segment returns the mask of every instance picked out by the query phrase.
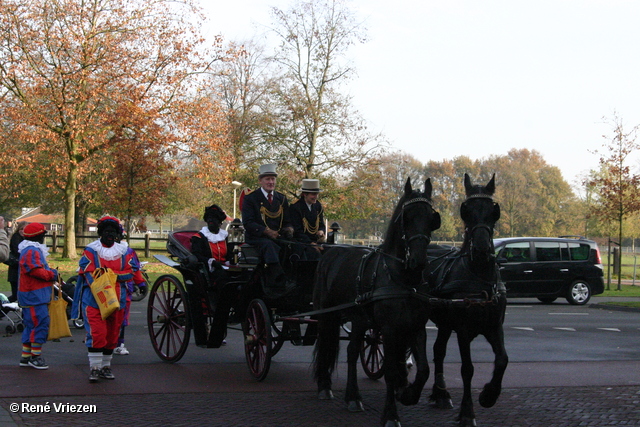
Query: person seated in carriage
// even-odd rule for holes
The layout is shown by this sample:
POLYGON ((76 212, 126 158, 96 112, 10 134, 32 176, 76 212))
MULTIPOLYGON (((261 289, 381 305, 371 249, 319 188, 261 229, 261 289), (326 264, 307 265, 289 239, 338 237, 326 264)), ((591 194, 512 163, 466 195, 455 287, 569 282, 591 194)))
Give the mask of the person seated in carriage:
POLYGON ((318 260, 322 247, 316 244, 325 242, 326 230, 324 220, 322 204, 317 200, 321 191, 318 179, 303 179, 300 190, 301 194, 299 199, 295 203, 291 205, 290 216, 294 231, 294 239, 304 244, 304 248, 302 252, 303 259, 310 260, 318 260))
POLYGON ((242 205, 242 220, 245 231, 245 242, 257 248, 266 266, 266 286, 275 291, 286 287, 286 276, 280 262, 280 255, 281 247, 277 241, 282 238, 289 239, 293 238, 293 229, 289 215, 289 202, 285 195, 275 190, 277 175, 275 164, 260 165, 258 179, 261 187, 245 195, 242 205))
POLYGON ((191 251, 201 263, 207 265, 211 280, 213 285, 224 277, 224 270, 223 265, 229 261, 229 254, 227 248, 227 240, 228 232, 220 227, 222 222, 226 220, 227 215, 219 206, 215 204, 205 208, 203 219, 207 224, 196 234, 191 239, 191 251))

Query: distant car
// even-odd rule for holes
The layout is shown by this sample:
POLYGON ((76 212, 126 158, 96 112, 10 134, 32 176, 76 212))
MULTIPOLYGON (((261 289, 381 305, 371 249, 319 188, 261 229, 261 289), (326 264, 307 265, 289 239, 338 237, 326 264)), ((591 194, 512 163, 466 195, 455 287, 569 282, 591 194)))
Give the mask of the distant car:
POLYGON ((558 238, 550 237, 519 237, 494 239, 497 261, 500 267, 501 280, 506 284, 508 298, 534 297, 545 303, 551 303, 558 298, 565 298, 570 304, 581 305, 588 303, 590 296, 604 293, 604 275, 599 248, 595 242, 578 236, 563 236, 558 238))

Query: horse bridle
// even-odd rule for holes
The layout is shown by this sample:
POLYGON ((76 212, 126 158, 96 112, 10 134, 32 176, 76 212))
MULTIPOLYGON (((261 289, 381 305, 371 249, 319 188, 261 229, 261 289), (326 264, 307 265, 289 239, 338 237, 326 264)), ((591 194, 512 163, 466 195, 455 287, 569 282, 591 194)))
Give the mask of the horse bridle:
MULTIPOLYGON (((468 233, 469 237, 469 255, 473 261, 473 244, 475 232, 479 230, 483 230, 487 231, 490 241, 492 242, 491 236, 493 235, 493 227, 486 224, 478 224, 470 228, 465 228, 465 233, 468 233)), ((475 194, 467 197, 466 201, 470 200, 468 199, 479 198, 488 199, 493 202, 493 197, 489 195, 483 194, 475 194)))
POLYGON ((404 216, 405 208, 409 205, 416 203, 425 203, 433 210, 432 204, 431 200, 425 197, 417 197, 403 203, 401 212, 399 216, 401 223, 400 225, 402 230, 402 239, 405 245, 405 266, 410 256, 410 250, 409 243, 417 239, 425 239, 427 247, 431 241, 431 237, 424 234, 418 234, 414 235, 407 239, 404 226, 404 216))

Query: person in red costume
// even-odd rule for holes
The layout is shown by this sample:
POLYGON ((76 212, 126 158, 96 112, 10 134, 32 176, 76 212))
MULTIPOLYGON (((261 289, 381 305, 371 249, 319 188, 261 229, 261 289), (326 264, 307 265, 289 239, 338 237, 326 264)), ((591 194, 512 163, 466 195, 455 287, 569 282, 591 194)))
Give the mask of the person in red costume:
POLYGON ((79 262, 79 274, 76 295, 80 292, 81 298, 74 298, 74 306, 80 299, 82 306, 87 334, 85 342, 88 348, 88 355, 90 367, 89 381, 93 383, 101 379, 115 379, 110 366, 114 350, 117 345, 121 327, 125 315, 127 282, 132 280, 135 274, 140 268, 139 263, 126 244, 116 242, 120 232, 120 222, 116 217, 106 216, 97 221, 99 239, 89 244, 85 249, 82 257, 79 262), (98 306, 90 288, 94 281, 93 273, 99 268, 109 268, 117 274, 117 283, 116 290, 120 303, 120 308, 103 320, 98 306))
POLYGON ((23 309, 23 321, 25 328, 22 335, 22 354, 19 366, 28 366, 38 369, 49 369, 41 355, 42 345, 47 341, 50 320, 48 310, 48 304, 51 300, 53 283, 58 277, 58 271, 50 269, 45 259, 49 254, 44 241, 46 230, 42 224, 36 223, 30 223, 24 229, 23 235, 25 239, 19 244, 18 249, 20 253, 19 262, 19 277, 18 300, 19 304, 23 309))

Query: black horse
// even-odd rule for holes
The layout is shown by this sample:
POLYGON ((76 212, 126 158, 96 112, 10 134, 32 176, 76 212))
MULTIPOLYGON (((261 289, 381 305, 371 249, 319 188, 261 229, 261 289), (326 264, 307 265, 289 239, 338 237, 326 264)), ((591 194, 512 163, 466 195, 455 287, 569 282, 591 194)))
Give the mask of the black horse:
POLYGON ((476 422, 471 395, 471 383, 474 371, 470 348, 471 341, 480 334, 485 336, 495 355, 492 379, 484 387, 478 400, 483 407, 493 407, 501 392, 502 379, 508 363, 508 358, 504 344, 503 325, 506 307, 506 291, 500 280, 494 252, 493 237, 494 226, 500 215, 500 207, 492 199, 495 189, 495 174, 486 186, 472 185, 469 177, 466 173, 464 179, 466 199, 461 206, 460 213, 465 225, 464 240, 460 250, 452 250, 448 255, 440 256, 430 249, 430 255, 436 255, 430 266, 430 292, 435 297, 431 301, 431 319, 439 329, 434 346, 434 384, 430 398, 439 408, 452 408, 451 398, 446 388, 443 371, 443 365, 447 344, 452 332, 456 331, 461 359, 461 375, 465 386, 458 420, 460 426, 475 426, 476 422))
POLYGON ((384 356, 384 370, 387 392, 381 423, 386 426, 399 426, 396 397, 405 405, 416 404, 429 375, 429 370, 426 352, 426 324, 429 312, 426 294, 420 287, 424 286, 423 271, 427 265, 427 248, 431 239, 431 232, 440 227, 440 215, 432 208, 431 199, 432 186, 428 178, 423 192, 413 190, 409 178, 405 185, 404 192, 395 209, 382 245, 375 249, 364 247, 335 247, 322 256, 317 269, 313 300, 315 310, 335 309, 318 317, 318 336, 314 353, 314 375, 318 385, 320 399, 333 399, 331 375, 337 363, 341 325, 347 320, 351 322, 350 341, 348 347, 348 375, 345 399, 351 411, 364 411, 357 381, 357 361, 365 333, 370 327, 379 330, 383 338, 384 356), (416 359, 417 372, 413 384, 408 384, 405 360, 410 345, 416 359), (357 300, 358 306, 335 310, 346 305, 357 300))

